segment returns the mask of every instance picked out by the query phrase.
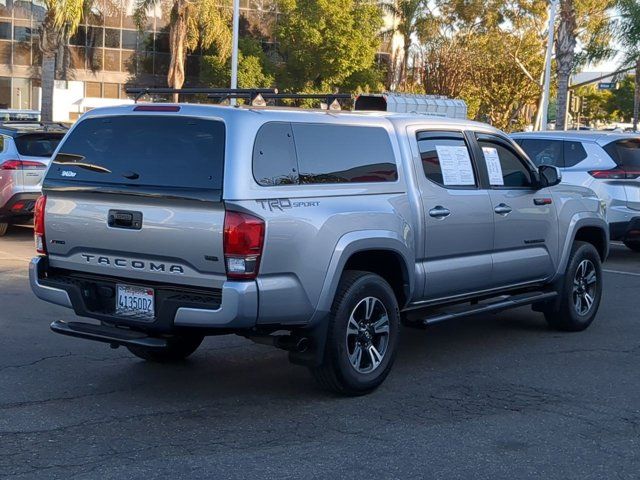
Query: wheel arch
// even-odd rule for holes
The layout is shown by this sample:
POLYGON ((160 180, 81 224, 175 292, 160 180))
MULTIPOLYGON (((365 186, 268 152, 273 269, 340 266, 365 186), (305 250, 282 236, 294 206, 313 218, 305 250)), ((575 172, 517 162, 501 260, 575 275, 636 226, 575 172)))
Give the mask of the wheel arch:
POLYGON ((342 273, 348 269, 368 271, 382 276, 391 286, 395 293, 401 308, 410 300, 413 294, 414 284, 412 267, 415 263, 414 255, 408 243, 397 233, 392 231, 366 230, 367 231, 351 232, 338 239, 324 282, 313 321, 330 310, 342 273))
POLYGON ((576 240, 589 242, 596 248, 602 261, 607 258, 609 250, 609 236, 608 225, 605 220, 592 214, 584 213, 580 213, 573 217, 567 228, 564 243, 560 252, 560 257, 558 265, 558 270, 553 280, 555 280, 563 276, 566 270, 572 246, 576 240))
POLYGON ((581 227, 575 232, 574 241, 583 241, 592 244, 597 250, 601 260, 603 263, 606 258, 608 250, 608 239, 605 230, 599 227, 586 225, 581 227))

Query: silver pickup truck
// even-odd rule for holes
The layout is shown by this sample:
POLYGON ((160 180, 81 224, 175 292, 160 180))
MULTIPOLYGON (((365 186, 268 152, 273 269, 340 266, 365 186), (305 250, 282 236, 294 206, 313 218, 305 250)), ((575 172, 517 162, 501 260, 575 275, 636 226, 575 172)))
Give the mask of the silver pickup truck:
POLYGON ((603 286, 601 263, 608 255, 608 230, 601 203, 590 189, 560 185, 560 172, 553 165, 536 168, 514 142, 493 127, 464 120, 446 120, 411 114, 364 113, 153 103, 94 109, 73 126, 56 151, 36 207, 35 233, 38 256, 30 265, 30 284, 38 298, 73 309, 77 315, 95 321, 52 322, 54 332, 128 348, 135 356, 154 361, 182 360, 195 351, 206 335, 236 334, 287 350, 291 361, 308 367, 323 387, 348 395, 365 394, 380 385, 390 371, 397 350, 400 326, 419 328, 457 317, 527 305, 542 313, 552 328, 576 332, 589 326, 598 311, 603 286))

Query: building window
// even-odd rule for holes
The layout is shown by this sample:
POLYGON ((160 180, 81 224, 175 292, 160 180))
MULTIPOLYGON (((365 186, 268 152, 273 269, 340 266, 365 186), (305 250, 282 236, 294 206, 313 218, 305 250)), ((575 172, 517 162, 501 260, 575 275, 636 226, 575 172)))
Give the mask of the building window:
POLYGON ((11 40, 11 19, 0 19, 0 39, 2 39, 11 40))
POLYGON ((119 84, 115 83, 104 83, 103 86, 103 94, 104 98, 108 98, 115 99, 119 98, 119 92, 120 88, 119 84))
POLYGON ((92 47, 103 47, 103 37, 104 29, 100 27, 87 27, 87 46, 92 47))
POLYGON ((87 35, 86 26, 79 26, 74 35, 70 38, 69 43, 70 45, 81 46, 86 46, 87 35))
POLYGON ((100 98, 102 97, 101 88, 101 84, 98 82, 85 82, 85 97, 100 98))
POLYGON ((104 49, 104 70, 109 71, 120 71, 120 50, 114 50, 104 49))
POLYGON ((0 41, 0 64, 11 64, 11 42, 9 41, 0 41))
POLYGON ((0 108, 6 109, 11 107, 11 78, 7 77, 0 77, 0 108))
POLYGON ((134 30, 122 30, 122 48, 125 49, 135 50, 136 46, 138 33, 134 30))
POLYGON ((83 47, 69 47, 71 63, 70 64, 71 68, 76 69, 85 69, 86 61, 86 49, 83 47))
POLYGON ((19 43, 13 43, 13 63, 16 65, 20 65, 31 66, 31 44, 26 42, 19 43))
POLYGON ((105 31, 105 47, 110 48, 120 48, 120 30, 116 29, 107 28, 105 31))
POLYGON ((16 22, 14 29, 14 40, 20 42, 29 42, 31 39, 31 30, 30 26, 21 25, 16 22))
POLYGON ((12 93, 12 108, 21 109, 29 109, 31 106, 31 83, 30 79, 24 78, 13 78, 12 93))

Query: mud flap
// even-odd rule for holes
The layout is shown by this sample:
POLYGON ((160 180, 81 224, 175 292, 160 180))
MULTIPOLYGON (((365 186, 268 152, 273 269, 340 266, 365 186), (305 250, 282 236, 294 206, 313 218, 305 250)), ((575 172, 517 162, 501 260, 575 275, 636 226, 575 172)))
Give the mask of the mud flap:
POLYGON ((310 348, 303 352, 297 352, 293 351, 289 352, 289 361, 294 364, 309 367, 318 367, 323 363, 325 354, 329 322, 324 318, 313 327, 296 331, 297 335, 309 338, 310 342, 310 348))

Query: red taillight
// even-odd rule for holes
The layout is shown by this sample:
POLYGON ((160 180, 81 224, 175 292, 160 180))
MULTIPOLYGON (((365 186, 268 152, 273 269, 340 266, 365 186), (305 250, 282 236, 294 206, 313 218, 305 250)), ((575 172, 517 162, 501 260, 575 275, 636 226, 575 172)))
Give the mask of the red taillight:
POLYGON ((637 179, 640 175, 640 171, 628 171, 618 168, 607 170, 599 170, 589 171, 589 174, 595 178, 600 179, 637 179))
POLYGON ((21 160, 8 160, 0 164, 0 169, 5 170, 14 170, 37 169, 42 169, 46 168, 46 165, 40 162, 35 161, 21 160))
POLYGON ((47 254, 46 248, 45 231, 45 218, 46 196, 40 196, 36 201, 34 209, 34 236, 37 253, 45 255, 47 254))
POLYGON ((223 240, 226 270, 228 278, 243 279, 254 279, 257 275, 264 241, 265 225, 263 220, 249 214, 227 211, 225 215, 223 240))

